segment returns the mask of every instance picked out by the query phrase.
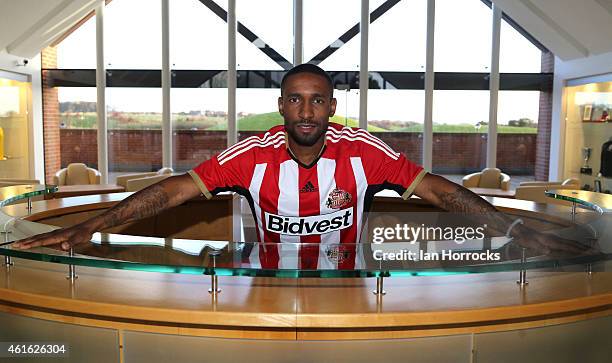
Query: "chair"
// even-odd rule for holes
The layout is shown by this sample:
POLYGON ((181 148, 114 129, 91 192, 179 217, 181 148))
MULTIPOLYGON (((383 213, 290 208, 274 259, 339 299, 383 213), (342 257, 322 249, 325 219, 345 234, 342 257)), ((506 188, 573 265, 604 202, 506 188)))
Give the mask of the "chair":
POLYGON ((469 188, 485 188, 496 189, 509 190, 510 182, 510 178, 507 174, 503 173, 497 168, 486 168, 479 172, 470 174, 463 177, 462 183, 464 187, 469 188))
POLYGON ((130 192, 137 191, 156 183, 172 175, 174 169, 165 167, 155 172, 136 173, 118 176, 116 179, 116 184, 124 187, 126 191, 130 192))
POLYGON ((87 167, 84 163, 71 163, 65 168, 58 171, 54 177, 54 184, 59 186, 68 185, 77 185, 100 184, 100 172, 95 169, 87 167))
POLYGON ((576 190, 580 188, 580 181, 577 179, 571 178, 563 181, 541 182, 523 182, 516 188, 515 199, 519 199, 532 201, 540 203, 548 203, 568 205, 570 202, 565 202, 548 197, 544 194, 546 190, 555 189, 572 189, 576 190))

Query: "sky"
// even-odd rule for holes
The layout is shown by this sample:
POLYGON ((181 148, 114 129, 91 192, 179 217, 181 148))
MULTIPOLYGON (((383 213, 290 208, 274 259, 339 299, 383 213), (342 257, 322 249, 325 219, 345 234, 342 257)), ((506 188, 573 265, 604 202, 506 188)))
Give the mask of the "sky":
MULTIPOLYGON (((491 58, 492 11, 479 0, 436 0, 434 63, 434 71, 475 72, 488 72, 491 58)), ((161 69, 161 2, 157 0, 114 0, 105 8, 105 58, 108 68, 139 69, 161 69)), ((369 71, 425 71, 426 0, 403 0, 370 26, 369 45, 369 71)), ((172 0, 170 4, 170 52, 172 69, 227 69, 227 25, 197 0, 172 0)), ((360 20, 360 0, 304 0, 304 61, 309 60, 360 20)), ((287 59, 292 61, 292 0, 237 0, 237 19, 287 59)), ((434 123, 470 123, 489 120, 489 91, 434 91, 434 123)), ((368 120, 397 120, 423 122, 424 90, 368 90, 368 120)), ((540 51, 502 20, 500 58, 500 72, 540 72, 540 51)), ((95 19, 91 19, 58 46, 59 68, 95 68, 95 19)), ((112 109, 135 112, 161 112, 161 89, 146 89, 107 88, 107 106, 112 109)), ((223 89, 172 89, 172 113, 196 110, 227 111, 227 92, 223 89)), ((509 120, 527 117, 537 121, 539 105, 539 93, 503 91, 499 94, 498 122, 504 124, 509 120)), ((275 111, 279 89, 238 89, 237 94, 237 112, 258 113, 275 111)), ((237 40, 237 69, 282 69, 239 34, 237 40)), ((328 70, 359 70, 360 38, 359 34, 319 65, 328 70)), ((338 102, 337 114, 357 118, 359 111, 359 91, 334 91, 338 102)), ((95 89, 63 88, 59 92, 60 101, 96 101, 95 89)), ((370 0, 370 10, 377 8, 385 0, 370 0)), ((228 1, 218 0, 218 4, 226 10, 228 1)))

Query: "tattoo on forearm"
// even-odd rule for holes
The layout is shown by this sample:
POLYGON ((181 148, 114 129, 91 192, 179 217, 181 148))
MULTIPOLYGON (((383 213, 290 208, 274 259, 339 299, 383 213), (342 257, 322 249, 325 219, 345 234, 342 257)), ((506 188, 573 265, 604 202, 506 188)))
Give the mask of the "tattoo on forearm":
POLYGON ((494 207, 475 194, 464 188, 459 187, 454 192, 444 192, 439 195, 442 205, 442 207, 448 211, 458 213, 468 213, 479 214, 492 213, 496 211, 494 207))
POLYGON ((450 212, 457 213, 463 213, 471 215, 484 222, 493 228, 503 232, 507 226, 511 221, 506 215, 500 212, 493 206, 474 193, 462 187, 459 187, 452 192, 443 192, 439 194, 441 207, 450 212))
POLYGON ((168 207, 170 203, 170 199, 164 188, 160 185, 153 185, 153 186, 131 196, 117 205, 117 206, 100 215, 104 222, 104 228, 108 228, 152 216, 157 214, 168 207))

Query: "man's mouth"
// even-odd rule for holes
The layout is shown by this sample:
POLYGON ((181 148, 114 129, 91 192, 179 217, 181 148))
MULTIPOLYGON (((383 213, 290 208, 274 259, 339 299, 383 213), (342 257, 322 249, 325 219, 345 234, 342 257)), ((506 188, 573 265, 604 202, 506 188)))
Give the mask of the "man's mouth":
POLYGON ((310 133, 314 131, 316 129, 317 125, 312 123, 299 123, 296 125, 298 130, 303 133, 310 133))

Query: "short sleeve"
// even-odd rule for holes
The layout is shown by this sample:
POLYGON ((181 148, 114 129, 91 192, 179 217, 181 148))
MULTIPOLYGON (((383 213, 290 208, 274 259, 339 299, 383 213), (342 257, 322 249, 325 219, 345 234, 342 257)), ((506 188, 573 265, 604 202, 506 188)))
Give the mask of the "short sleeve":
POLYGON ((396 152, 379 139, 371 136, 373 139, 371 143, 364 145, 361 158, 364 165, 364 170, 369 185, 379 185, 387 189, 391 189, 396 191, 405 199, 409 198, 427 173, 422 166, 412 162, 404 155, 396 152))
POLYGON ((244 188, 244 177, 241 172, 249 169, 247 165, 240 165, 245 163, 244 158, 237 158, 238 160, 230 162, 225 162, 222 166, 219 162, 218 155, 203 162, 188 172, 195 182, 204 196, 209 199, 218 191, 231 189, 244 188))

